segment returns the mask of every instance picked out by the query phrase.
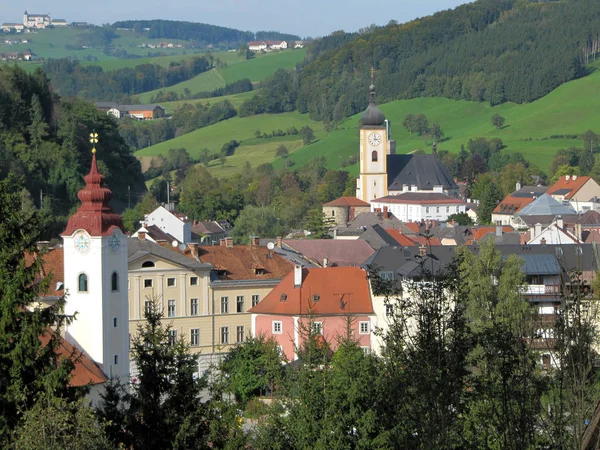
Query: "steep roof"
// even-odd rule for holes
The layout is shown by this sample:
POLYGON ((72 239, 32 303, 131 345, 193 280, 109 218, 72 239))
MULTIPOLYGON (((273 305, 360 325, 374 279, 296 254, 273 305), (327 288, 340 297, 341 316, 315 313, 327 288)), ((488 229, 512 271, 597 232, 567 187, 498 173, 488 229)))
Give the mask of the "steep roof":
POLYGON ((393 238, 398 244, 398 245, 405 246, 415 246, 418 244, 415 241, 403 234, 399 231, 395 229, 385 229, 385 230, 389 236, 393 238))
POLYGON ((461 204, 465 203, 456 198, 443 193, 425 192, 407 192, 397 195, 390 195, 373 200, 373 202, 386 203, 397 203, 420 204, 461 204))
POLYGON ((396 217, 392 213, 388 213, 387 219, 384 214, 379 212, 362 212, 355 217, 349 224, 348 228, 358 228, 371 226, 377 224, 381 225, 384 228, 397 228, 401 226, 402 222, 396 217))
POLYGON ((583 186, 586 183, 592 178, 588 176, 563 176, 554 184, 547 189, 547 194, 552 195, 556 194, 561 195, 566 194, 564 199, 569 199, 573 197, 583 186), (562 191, 560 193, 557 191, 562 191))
POLYGON ((284 244, 311 260, 316 262, 323 267, 324 259, 327 258, 329 266, 335 265, 340 266, 358 266, 374 252, 370 245, 363 240, 343 240, 321 239, 310 240, 308 239, 295 239, 290 240, 285 240, 284 244))
POLYGON ((237 245, 231 248, 223 246, 206 246, 198 248, 198 254, 200 259, 203 263, 207 263, 224 271, 221 280, 266 280, 281 279, 285 276, 293 269, 293 265, 281 256, 263 247, 237 245), (255 270, 256 266, 261 266, 264 270, 264 274, 257 274, 255 270))
MULTIPOLYGON (((386 232, 386 230, 377 224, 367 228, 365 232, 361 234, 358 240, 364 242, 373 249, 377 249, 383 246, 393 246, 397 245, 397 241, 391 236, 386 232)), ((367 255, 367 259, 368 257, 371 255, 367 255)))
POLYGON ((193 224, 191 228, 191 232, 200 235, 220 234, 224 232, 223 228, 219 224, 218 222, 214 221, 204 221, 202 222, 198 222, 193 224))
POLYGON ((181 266, 186 267, 192 270, 197 269, 205 269, 210 268, 210 265, 189 257, 178 250, 174 250, 170 248, 166 248, 158 244, 145 239, 130 238, 128 242, 128 262, 131 263, 150 256, 154 256, 159 258, 181 266))
MULTIPOLYGON (((64 252, 63 248, 50 249, 47 253, 41 255, 42 263, 41 274, 40 272, 38 282, 42 280, 45 276, 50 276, 50 280, 48 288, 45 292, 40 293, 42 298, 53 298, 62 297, 64 294, 64 252)), ((34 260, 41 256, 38 254, 26 254, 25 257, 27 266, 30 266, 34 260)))
POLYGON ((373 310, 367 273, 359 267, 329 267, 323 268, 302 269, 302 284, 300 288, 294 286, 294 271, 290 272, 260 303, 249 310, 249 312, 259 314, 301 315, 309 313, 309 308, 314 315, 372 314, 373 310))
POLYGON ((341 197, 330 202, 323 204, 323 206, 344 207, 370 207, 370 204, 355 197, 341 197))
POLYGON ((546 193, 542 195, 516 213, 517 216, 546 216, 569 215, 576 213, 572 208, 564 205, 556 200, 546 193))
POLYGON ((453 190, 458 189, 458 186, 445 168, 435 155, 429 154, 423 155, 387 155, 388 190, 395 191, 401 191, 404 185, 416 185, 419 190, 433 190, 433 186, 443 186, 445 190, 453 190))
POLYGON ((526 206, 533 202, 536 197, 515 196, 512 194, 508 194, 493 211, 494 214, 508 214, 512 215, 522 210, 526 206))

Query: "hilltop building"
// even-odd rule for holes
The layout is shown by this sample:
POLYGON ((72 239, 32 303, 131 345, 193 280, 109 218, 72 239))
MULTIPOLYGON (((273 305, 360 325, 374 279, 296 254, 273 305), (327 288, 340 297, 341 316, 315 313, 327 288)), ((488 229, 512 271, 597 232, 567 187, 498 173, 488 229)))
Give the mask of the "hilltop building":
POLYGON ((28 28, 32 28, 43 29, 51 25, 51 18, 49 14, 29 14, 25 10, 23 17, 23 23, 24 27, 28 28))
MULTIPOLYGON (((248 49, 252 51, 262 51, 279 50, 288 49, 288 45, 287 41, 271 40, 264 40, 262 41, 254 41, 248 42, 248 49)), ((294 42, 294 48, 298 48, 295 44, 294 42)))
POLYGON ((165 117, 165 110, 161 105, 155 104, 129 105, 121 105, 110 102, 95 102, 97 109, 106 113, 118 119, 129 116, 141 120, 147 120, 161 118, 165 117))

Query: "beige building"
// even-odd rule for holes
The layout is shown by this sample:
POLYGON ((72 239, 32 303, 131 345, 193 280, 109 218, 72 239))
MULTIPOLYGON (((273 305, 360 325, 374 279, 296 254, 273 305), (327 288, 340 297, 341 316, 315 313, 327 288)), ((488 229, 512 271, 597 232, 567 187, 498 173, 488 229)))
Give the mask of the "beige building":
POLYGON ((172 325, 170 340, 185 339, 194 353, 200 353, 199 368, 203 371, 236 344, 251 336, 251 316, 247 311, 263 299, 293 267, 288 261, 264 247, 252 246, 233 246, 233 239, 224 239, 221 246, 201 247, 191 244, 183 250, 157 244, 138 236, 129 242, 129 293, 130 333, 132 337, 143 322, 144 311, 154 297, 161 304, 165 319, 172 325))
POLYGON ((365 212, 370 212, 371 209, 370 204, 355 197, 341 197, 330 202, 323 204, 323 212, 326 219, 334 221, 336 225, 345 227, 347 223, 351 221, 359 214, 365 212))

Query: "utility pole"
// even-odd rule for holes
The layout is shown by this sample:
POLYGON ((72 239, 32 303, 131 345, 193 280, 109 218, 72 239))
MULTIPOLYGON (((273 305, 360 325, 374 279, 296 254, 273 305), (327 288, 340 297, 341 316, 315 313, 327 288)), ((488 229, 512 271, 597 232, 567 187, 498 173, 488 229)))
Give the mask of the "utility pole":
POLYGON ((44 190, 40 189, 40 209, 42 209, 43 205, 43 191, 44 190))
POLYGON ((170 183, 171 182, 167 181, 167 207, 169 211, 171 210, 170 205, 170 183))

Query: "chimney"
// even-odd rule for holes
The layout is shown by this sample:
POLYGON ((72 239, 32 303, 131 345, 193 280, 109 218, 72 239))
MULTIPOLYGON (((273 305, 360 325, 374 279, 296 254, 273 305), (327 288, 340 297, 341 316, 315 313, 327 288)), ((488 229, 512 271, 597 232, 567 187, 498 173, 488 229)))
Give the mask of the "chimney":
POLYGON ((533 238, 534 238, 540 235, 542 231, 542 227, 541 223, 536 223, 534 227, 534 234, 533 238))
POLYGON ((276 239, 276 244, 278 248, 282 248, 282 238, 281 236, 277 236, 276 239))
POLYGON ((558 216, 557 221, 557 225, 562 231, 564 228, 564 221, 562 217, 563 216, 558 216))
POLYGON ((219 242, 219 246, 224 246, 226 245, 225 240, 226 239, 220 239, 219 242))
POLYGON ((565 178, 566 181, 569 181, 570 179, 570 175, 566 175, 565 178))
POLYGON ((574 174, 573 176, 572 174, 572 179, 573 181, 577 180, 577 178, 578 176, 574 174))
POLYGON ((324 268, 328 267, 328 259, 326 256, 323 260, 323 266, 324 268))
POLYGON ((146 232, 144 231, 139 231, 138 234, 138 239, 141 240, 145 240, 146 238, 146 232))
POLYGON ((575 234, 578 239, 582 240, 582 230, 581 223, 577 223, 576 225, 575 223, 575 234))
POLYGON ((503 233, 503 229, 502 225, 496 225, 496 235, 497 237, 501 237, 503 233))
POLYGON ((255 247, 259 247, 260 245, 260 238, 258 237, 252 237, 251 240, 251 246, 255 247))
POLYGON ((417 185, 411 185, 410 189, 412 193, 413 192, 417 192, 418 188, 417 185))
POLYGON ((424 245, 420 245, 419 248, 419 255, 423 257, 427 255, 427 247, 424 245))
POLYGON ((383 217, 384 219, 388 219, 389 217, 389 213, 388 208, 389 207, 385 206, 383 208, 383 217))
POLYGON ((521 183, 519 182, 517 182, 515 188, 516 186, 516 191, 519 191, 521 188, 521 183))
POLYGON ((409 190, 409 186, 407 184, 403 184, 402 189, 403 192, 408 192, 409 190))
POLYGON ((547 241, 545 240, 547 239, 543 238, 541 240, 541 244, 542 246, 546 246, 547 241))
POLYGON ((301 265, 295 265, 294 268, 294 288, 300 288, 302 285, 302 270, 303 270, 301 265))
POLYGON ((193 257, 196 258, 198 257, 198 244, 199 243, 191 242, 187 244, 193 257))
POLYGON ((233 242, 233 238, 231 237, 227 237, 223 240, 225 241, 225 246, 228 248, 233 248, 234 244, 233 242))

